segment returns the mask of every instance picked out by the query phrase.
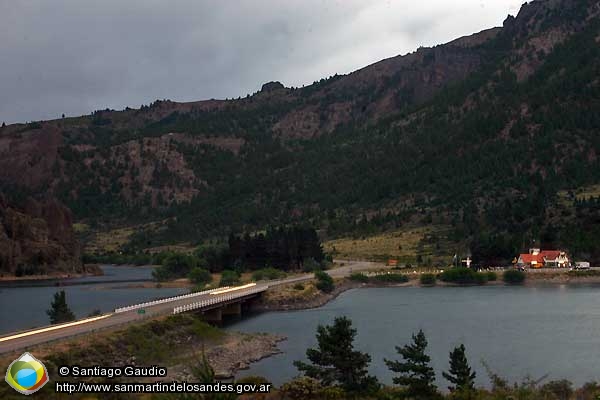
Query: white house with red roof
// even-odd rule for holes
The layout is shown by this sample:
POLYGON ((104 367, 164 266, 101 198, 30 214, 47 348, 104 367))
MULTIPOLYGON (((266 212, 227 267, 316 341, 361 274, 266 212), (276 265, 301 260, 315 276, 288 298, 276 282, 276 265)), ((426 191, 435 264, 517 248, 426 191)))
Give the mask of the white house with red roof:
POLYGON ((517 266, 533 268, 566 268, 570 266, 570 259, 565 251, 557 250, 541 250, 538 248, 531 248, 528 253, 520 254, 517 259, 517 266))

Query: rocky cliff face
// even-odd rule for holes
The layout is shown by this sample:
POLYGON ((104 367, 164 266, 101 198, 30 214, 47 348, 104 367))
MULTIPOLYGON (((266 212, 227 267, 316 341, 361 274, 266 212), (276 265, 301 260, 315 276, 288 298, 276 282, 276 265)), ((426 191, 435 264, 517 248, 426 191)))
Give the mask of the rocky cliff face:
POLYGON ((80 273, 84 271, 80 256, 80 248, 73 231, 71 212, 54 199, 39 202, 30 198, 20 207, 8 203, 5 197, 0 193, 0 274, 9 276, 46 275, 80 273))
POLYGON ((246 98, 179 103, 164 100, 136 109, 96 111, 87 116, 0 127, 0 189, 13 187, 36 198, 49 193, 69 206, 78 219, 111 225, 129 225, 160 221, 169 231, 137 233, 138 242, 150 247, 151 236, 160 234, 163 241, 190 241, 230 232, 232 226, 263 226, 276 222, 288 223, 313 216, 315 223, 345 231, 362 212, 380 208, 411 213, 418 203, 422 214, 427 207, 457 202, 447 210, 439 212, 440 220, 453 225, 491 221, 493 231, 525 231, 522 220, 537 213, 541 219, 527 222, 534 232, 548 220, 538 205, 548 203, 553 192, 597 184, 600 147, 598 140, 598 54, 600 4, 599 0, 540 0, 527 3, 516 17, 507 18, 504 25, 438 46, 387 59, 346 75, 336 75, 302 88, 287 88, 278 82, 267 82, 260 91, 246 98), (521 214, 509 208, 531 198, 530 186, 541 190, 521 214), (512 215, 522 216, 506 227, 497 224, 512 215), (464 216, 485 212, 490 215, 468 221, 464 216))

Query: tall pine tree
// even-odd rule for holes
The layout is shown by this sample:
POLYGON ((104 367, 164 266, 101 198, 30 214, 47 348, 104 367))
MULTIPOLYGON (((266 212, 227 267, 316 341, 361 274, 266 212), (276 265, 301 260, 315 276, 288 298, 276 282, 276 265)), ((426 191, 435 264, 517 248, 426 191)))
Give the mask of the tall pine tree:
POLYGON ((56 324, 75 320, 75 315, 69 308, 66 302, 66 296, 64 290, 59 291, 61 292, 56 292, 52 301, 50 309, 46 311, 50 319, 51 324, 56 324))
POLYGON ((354 350, 354 339, 356 335, 356 329, 352 328, 352 321, 345 317, 337 317, 331 326, 318 325, 317 334, 318 349, 307 349, 306 354, 310 364, 295 360, 294 365, 307 376, 319 380, 324 386, 338 385, 346 391, 352 393, 363 393, 377 390, 378 384, 376 377, 368 375, 367 367, 371 360, 370 355, 354 350))
POLYGON ((450 368, 448 372, 443 372, 442 374, 447 380, 454 385, 447 388, 452 392, 458 391, 463 392, 468 392, 474 390, 474 381, 477 374, 473 371, 472 371, 468 363, 465 353, 465 346, 462 344, 455 348, 450 354, 450 368))
POLYGON ((434 383, 435 379, 435 373, 433 369, 429 364, 431 360, 425 352, 428 343, 422 330, 420 330, 417 335, 412 335, 413 343, 400 347, 396 346, 396 350, 402 357, 404 361, 393 361, 385 359, 385 363, 391 371, 400 374, 392 379, 394 383, 403 387, 403 397, 406 398, 420 400, 427 400, 439 398, 439 394, 434 383))

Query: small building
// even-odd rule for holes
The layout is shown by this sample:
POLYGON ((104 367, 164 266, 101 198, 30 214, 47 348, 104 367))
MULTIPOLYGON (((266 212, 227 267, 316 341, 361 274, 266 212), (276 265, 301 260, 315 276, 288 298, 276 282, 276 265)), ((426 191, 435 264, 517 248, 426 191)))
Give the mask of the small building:
POLYGON ((549 251, 544 251, 540 253, 543 259, 544 267, 551 268, 566 268, 570 266, 570 262, 566 252, 562 251, 554 250, 549 251))
POLYGON ((570 266, 570 259, 565 251, 557 250, 542 250, 538 248, 531 248, 528 253, 520 254, 517 259, 516 265, 519 267, 540 268, 566 268, 570 266))

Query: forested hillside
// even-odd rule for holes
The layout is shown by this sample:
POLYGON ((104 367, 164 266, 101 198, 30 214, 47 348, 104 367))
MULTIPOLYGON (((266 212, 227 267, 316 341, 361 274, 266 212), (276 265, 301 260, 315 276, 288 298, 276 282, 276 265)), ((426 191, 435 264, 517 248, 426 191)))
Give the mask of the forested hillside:
POLYGON ((18 196, 54 194, 72 209, 77 219, 98 230, 156 222, 132 235, 124 250, 136 250, 168 243, 198 243, 206 239, 281 224, 309 224, 319 228, 324 236, 362 235, 403 226, 442 225, 448 227, 446 240, 461 245, 482 261, 504 263, 534 240, 549 246, 561 246, 580 256, 600 260, 600 193, 596 185, 600 184, 600 3, 592 0, 540 0, 524 5, 516 18, 508 17, 503 26, 432 48, 422 48, 411 54, 388 59, 345 76, 334 76, 303 88, 289 88, 272 81, 259 92, 239 99, 181 103, 158 101, 138 109, 96 111, 90 116, 12 125, 0 129, 0 178, 4 190, 18 196))

